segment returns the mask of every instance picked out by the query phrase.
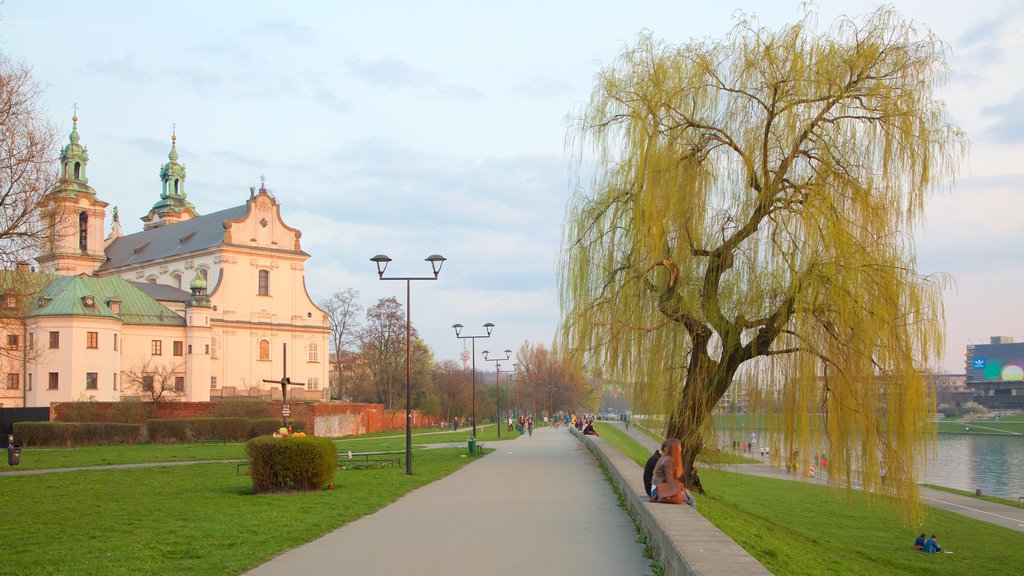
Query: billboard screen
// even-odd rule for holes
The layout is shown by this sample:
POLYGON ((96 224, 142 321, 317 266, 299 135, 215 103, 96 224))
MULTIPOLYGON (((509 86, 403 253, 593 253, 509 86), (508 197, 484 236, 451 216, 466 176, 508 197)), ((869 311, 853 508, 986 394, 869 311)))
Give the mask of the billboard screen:
POLYGON ((974 346, 969 381, 979 382, 984 381, 1024 381, 1024 343, 1009 343, 1005 344, 980 344, 974 346))

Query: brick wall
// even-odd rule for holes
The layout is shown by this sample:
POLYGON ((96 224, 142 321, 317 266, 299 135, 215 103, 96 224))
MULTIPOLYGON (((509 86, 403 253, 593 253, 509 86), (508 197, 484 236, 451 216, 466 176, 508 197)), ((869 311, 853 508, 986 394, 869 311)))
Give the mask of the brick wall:
MULTIPOLYGON (((369 433, 388 430, 405 430, 405 411, 387 411, 381 404, 331 402, 327 403, 290 403, 291 415, 288 420, 301 420, 307 423, 307 432, 320 436, 338 436, 369 433)), ((218 402, 175 402, 162 402, 157 408, 154 418, 163 419, 191 418, 216 415, 218 402)), ((413 411, 413 428, 439 424, 440 419, 413 411)), ((60 421, 71 403, 53 403, 50 407, 50 420, 60 421)), ((96 421, 107 421, 107 415, 112 403, 96 402, 91 408, 96 410, 96 421)), ((281 403, 265 402, 266 417, 277 418, 281 416, 281 403)))

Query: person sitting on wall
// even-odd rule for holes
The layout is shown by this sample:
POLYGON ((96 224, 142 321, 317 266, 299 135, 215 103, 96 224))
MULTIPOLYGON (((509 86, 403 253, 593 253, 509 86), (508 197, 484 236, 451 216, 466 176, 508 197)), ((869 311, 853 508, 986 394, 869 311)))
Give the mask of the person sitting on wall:
POLYGON ((643 484, 648 497, 650 494, 650 489, 652 482, 655 467, 663 454, 663 450, 665 449, 665 443, 663 442, 660 449, 656 449, 652 455, 647 461, 644 468, 643 477, 643 484))

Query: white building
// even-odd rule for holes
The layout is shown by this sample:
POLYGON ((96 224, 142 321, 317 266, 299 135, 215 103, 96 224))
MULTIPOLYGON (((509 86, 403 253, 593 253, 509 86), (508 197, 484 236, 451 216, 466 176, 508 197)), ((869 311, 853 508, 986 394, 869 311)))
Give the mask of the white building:
POLYGON ((263 380, 280 380, 286 369, 291 382, 306 384, 289 388, 289 399, 326 400, 328 384, 328 317, 311 299, 305 286, 304 267, 309 255, 301 250, 301 233, 282 222, 279 202, 264 188, 250 189, 242 205, 201 216, 185 195, 185 167, 179 163, 174 135, 167 163, 161 168, 161 196, 143 220, 143 231, 123 236, 116 207, 112 215, 112 232, 104 239, 107 204, 99 199, 87 180, 88 152, 79 142, 76 116, 68 145, 62 150, 60 184, 44 198, 44 219, 53 226, 51 240, 37 259, 40 272, 12 271, 0 308, 5 332, 0 368, 6 376, 0 387, 0 404, 6 407, 35 406, 89 399, 112 402, 125 394, 139 394, 136 375, 148 371, 173 377, 173 395, 185 401, 204 401, 224 396, 249 395, 280 399, 280 386, 263 380))

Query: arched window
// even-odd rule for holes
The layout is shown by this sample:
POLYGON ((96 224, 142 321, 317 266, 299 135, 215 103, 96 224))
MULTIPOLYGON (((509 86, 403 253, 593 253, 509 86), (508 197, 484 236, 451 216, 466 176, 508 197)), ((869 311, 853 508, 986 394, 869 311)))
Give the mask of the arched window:
POLYGON ((174 194, 177 195, 179 194, 179 182, 176 178, 174 181, 174 194))
POLYGON ((269 341, 264 339, 259 341, 259 355, 258 359, 261 361, 270 361, 270 346, 269 341))
POLYGON ((81 179, 81 163, 79 162, 75 162, 73 172, 74 176, 73 177, 77 180, 81 179))
POLYGON ((181 289, 182 287, 182 277, 180 273, 175 272, 171 274, 172 283, 176 288, 181 289))
POLYGON ((88 214, 84 211, 79 214, 79 245, 80 251, 85 252, 87 251, 87 240, 88 236, 87 232, 88 224, 88 214))
POLYGON ((157 283, 157 279, 156 276, 149 276, 146 281, 151 284, 155 284, 157 283))
POLYGON ((308 362, 319 362, 319 351, 317 343, 310 343, 308 349, 308 362))
POLYGON ((258 289, 258 295, 269 295, 269 270, 259 270, 258 289))

